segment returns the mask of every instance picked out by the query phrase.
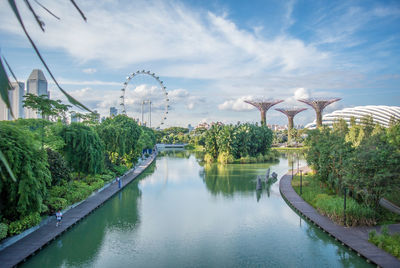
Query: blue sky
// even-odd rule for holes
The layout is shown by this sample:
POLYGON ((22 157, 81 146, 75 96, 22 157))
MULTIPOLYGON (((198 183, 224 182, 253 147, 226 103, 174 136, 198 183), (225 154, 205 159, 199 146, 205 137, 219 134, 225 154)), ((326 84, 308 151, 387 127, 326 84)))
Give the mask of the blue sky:
MULTIPOLYGON (((169 93, 171 109, 165 126, 196 124, 202 121, 221 121, 227 123, 259 121, 259 112, 242 101, 260 97, 286 100, 275 107, 295 106, 306 107, 295 98, 310 97, 342 97, 341 101, 329 106, 327 111, 362 105, 400 105, 400 1, 233 1, 194 1, 114 1, 106 0, 77 2, 88 18, 88 23, 84 22, 69 1, 41 1, 47 7, 60 17, 60 21, 53 18, 32 1, 32 5, 46 24, 46 32, 42 34, 22 0, 17 1, 27 28, 56 77, 65 89, 82 102, 103 115, 108 115, 110 106, 118 107, 120 90, 127 75, 138 70, 149 70, 157 74, 164 82, 169 93)), ((8 60, 19 80, 26 80, 33 68, 44 69, 17 23, 6 1, 0 1, 0 51, 8 60)), ((160 108, 164 104, 156 84, 150 78, 141 77, 132 80, 126 94, 128 115, 139 117, 141 99, 152 99, 154 103, 152 119, 154 126, 161 115, 160 108)), ((287 119, 282 114, 272 109, 267 114, 268 123, 286 124, 287 119)), ((295 124, 305 124, 314 120, 314 113, 310 109, 295 117, 295 124)), ((64 99, 46 73, 52 98, 64 99)))

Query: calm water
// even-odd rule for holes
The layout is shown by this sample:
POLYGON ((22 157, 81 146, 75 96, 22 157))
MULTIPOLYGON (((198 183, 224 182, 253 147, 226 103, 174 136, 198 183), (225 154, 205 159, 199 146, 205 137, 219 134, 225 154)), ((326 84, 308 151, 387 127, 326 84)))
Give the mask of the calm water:
POLYGON ((292 211, 282 198, 279 192, 278 181, 269 187, 263 182, 263 192, 256 193, 256 176, 265 174, 267 167, 279 174, 278 179, 287 171, 290 161, 283 156, 278 163, 266 164, 246 164, 201 166, 194 155, 184 151, 170 151, 158 157, 155 163, 139 178, 80 223, 29 260, 25 265, 31 267, 207 267, 368 267, 366 261, 342 246, 320 230, 311 226, 292 211))

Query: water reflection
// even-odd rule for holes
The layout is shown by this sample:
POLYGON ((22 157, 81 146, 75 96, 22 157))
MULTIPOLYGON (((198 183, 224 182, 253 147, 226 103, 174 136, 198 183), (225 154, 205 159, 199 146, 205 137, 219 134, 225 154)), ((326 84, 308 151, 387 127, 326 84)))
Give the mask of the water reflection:
MULTIPOLYGON (((138 182, 133 182, 129 186, 112 198, 101 207, 94 212, 91 216, 83 220, 75 227, 68 231, 68 235, 64 235, 56 240, 55 246, 46 248, 46 250, 40 251, 35 258, 30 259, 26 266, 32 267, 49 267, 72 266, 85 266, 85 264, 90 263, 96 258, 103 244, 103 241, 106 235, 115 231, 126 233, 130 233, 135 232, 140 224, 140 200, 142 194, 138 186, 138 182), (46 257, 42 257, 43 253, 46 257)), ((142 180, 155 171, 155 166, 153 163, 138 180, 142 180)))
POLYGON ((265 183, 264 179, 262 179, 262 190, 256 191, 257 181, 257 176, 265 178, 266 170, 275 164, 271 163, 263 163, 261 164, 229 164, 225 165, 217 164, 210 164, 204 165, 204 169, 199 172, 199 175, 203 180, 208 190, 214 195, 221 194, 225 196, 232 196, 236 193, 243 195, 252 195, 256 192, 257 196, 258 201, 265 190, 269 198, 272 184, 276 182, 276 180, 269 183, 265 183))
POLYGON ((175 150, 161 153, 152 167, 147 171, 147 175, 155 171, 152 175, 132 183, 122 191, 121 196, 115 196, 78 225, 29 261, 26 266, 35 267, 203 267, 366 267, 365 261, 343 247, 327 235, 300 218, 284 201, 280 196, 277 180, 265 181, 265 175, 268 168, 277 173, 279 178, 288 170, 288 156, 283 156, 278 163, 216 165, 199 166, 200 159, 187 152, 175 150), (262 191, 256 192, 257 175, 262 177, 262 191))

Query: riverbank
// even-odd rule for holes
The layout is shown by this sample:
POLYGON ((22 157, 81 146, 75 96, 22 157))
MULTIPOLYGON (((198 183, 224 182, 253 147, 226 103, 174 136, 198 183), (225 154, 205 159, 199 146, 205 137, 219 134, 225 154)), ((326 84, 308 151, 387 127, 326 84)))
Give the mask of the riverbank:
POLYGON ((11 267, 15 266, 40 250, 63 233, 70 229, 74 225, 91 213, 109 199, 138 177, 147 167, 151 165, 156 157, 156 153, 154 153, 133 170, 132 170, 123 176, 121 188, 119 188, 118 183, 114 183, 101 191, 91 196, 81 203, 67 211, 63 216, 62 225, 56 228, 55 219, 53 218, 47 223, 25 237, 0 251, 0 259, 1 267, 11 267))
MULTIPOLYGON (((399 260, 390 254, 368 242, 368 235, 369 231, 379 229, 379 227, 361 227, 347 228, 334 223, 327 217, 320 214, 310 205, 306 202, 296 193, 291 184, 292 178, 290 171, 281 178, 279 185, 279 188, 282 196, 289 205, 290 206, 301 215, 343 244, 355 251, 360 255, 367 259, 368 262, 371 262, 381 267, 400 267, 400 260, 399 260)), ((396 224, 388 227, 391 229, 400 231, 400 224, 396 224)))

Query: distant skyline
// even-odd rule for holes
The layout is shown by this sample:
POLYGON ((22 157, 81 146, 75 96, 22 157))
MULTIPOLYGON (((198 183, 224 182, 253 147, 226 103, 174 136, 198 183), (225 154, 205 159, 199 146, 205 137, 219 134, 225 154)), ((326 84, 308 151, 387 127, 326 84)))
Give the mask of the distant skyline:
MULTIPOLYGON (((45 23, 46 32, 42 33, 23 1, 16 1, 27 28, 57 79, 68 92, 90 108, 99 111, 102 116, 108 116, 112 105, 120 110, 119 102, 120 90, 127 75, 138 70, 149 70, 157 74, 167 87, 171 108, 165 126, 180 126, 195 125, 201 121, 220 121, 224 123, 249 122, 259 122, 259 111, 243 100, 260 97, 282 99, 286 101, 273 108, 292 106, 309 108, 295 117, 295 125, 311 123, 315 118, 315 111, 295 99, 313 96, 340 97, 341 101, 328 106, 325 113, 342 108, 363 105, 400 105, 400 1, 274 1, 254 0, 250 2, 213 0, 207 1, 190 0, 186 1, 114 1, 102 0, 76 1, 86 15, 88 22, 84 22, 68 0, 63 2, 42 0, 43 4, 62 19, 57 20, 32 1, 32 6, 45 23)), ((0 1, 0 52, 6 57, 18 79, 25 83, 32 69, 44 69, 30 45, 6 1, 0 1)), ((137 113, 140 109, 137 98, 156 98, 153 87, 131 87, 127 95, 131 107, 127 106, 128 111, 137 113)), ((272 108, 267 114, 267 123, 287 125, 287 117, 272 108)), ((66 100, 45 72, 52 99, 66 100)), ((156 117, 157 106, 155 101, 154 113, 156 117)))

